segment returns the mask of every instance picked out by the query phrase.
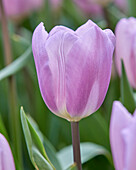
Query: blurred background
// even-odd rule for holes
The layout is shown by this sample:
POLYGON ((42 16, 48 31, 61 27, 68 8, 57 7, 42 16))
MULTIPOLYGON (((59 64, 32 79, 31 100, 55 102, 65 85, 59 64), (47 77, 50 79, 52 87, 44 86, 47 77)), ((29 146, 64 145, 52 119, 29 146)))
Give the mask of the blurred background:
MULTIPOLYGON (((33 57, 31 49, 32 35, 34 30, 39 23, 43 22, 45 27, 48 32, 56 25, 63 25, 75 30, 89 19, 93 20, 97 24, 103 29, 108 28, 112 29, 114 31, 117 23, 121 18, 131 16, 136 16, 136 6, 132 6, 134 0, 130 2, 126 0, 3 0, 4 7, 8 23, 8 30, 10 41, 12 57, 12 61, 18 61, 13 66, 4 72, 4 68, 6 68, 6 62, 4 49, 2 25, 2 16, 0 13, 0 132, 4 134, 8 140, 14 154, 14 145, 12 139, 12 135, 10 127, 10 121, 11 117, 9 112, 13 109, 10 105, 14 102, 16 113, 19 118, 20 107, 23 106, 25 111, 36 121, 41 131, 51 143, 57 151, 68 145, 71 145, 72 141, 71 136, 71 130, 69 122, 58 117, 51 113, 46 106, 41 96, 38 84, 37 76, 33 57), (14 87, 13 89, 9 87, 11 85, 9 80, 11 75, 14 82, 14 87)), ((81 142, 92 142, 105 147, 110 153, 109 132, 109 127, 111 110, 113 101, 120 99, 120 80, 117 74, 113 59, 112 77, 106 98, 101 108, 94 114, 80 121, 80 136, 81 142)), ((114 168, 104 156, 98 156, 83 164, 83 169, 88 170, 113 170, 114 168)), ((23 169, 27 170, 34 169, 29 158, 20 121, 20 118, 14 121, 15 125, 18 120, 18 126, 20 126, 19 134, 21 139, 20 148, 23 161, 23 169)))

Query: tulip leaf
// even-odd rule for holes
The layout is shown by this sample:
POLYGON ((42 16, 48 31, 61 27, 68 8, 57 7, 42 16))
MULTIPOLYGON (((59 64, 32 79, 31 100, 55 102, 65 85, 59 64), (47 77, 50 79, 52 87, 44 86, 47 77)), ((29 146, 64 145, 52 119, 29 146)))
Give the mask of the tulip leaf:
POLYGON ((27 64, 29 59, 31 55, 31 47, 29 47, 22 55, 10 64, 1 70, 0 71, 0 81, 3 80, 3 79, 8 77, 14 74, 20 70, 27 64))
POLYGON ((131 87, 127 78, 126 71, 125 73, 125 68, 122 60, 122 69, 121 84, 121 100, 122 104, 126 107, 129 112, 133 113, 135 109, 136 105, 135 99, 134 98, 133 91, 131 87))
POLYGON ((0 133, 1 133, 5 136, 8 141, 9 141, 9 140, 6 128, 5 128, 1 115, 0 116, 0 133))
POLYGON ((69 170, 77 170, 77 167, 75 163, 68 168, 66 169, 69 170))
POLYGON ((51 143, 49 141, 41 132, 39 129, 38 124, 37 126, 36 122, 32 119, 33 118, 28 115, 28 119, 31 124, 34 128, 39 136, 43 144, 47 154, 49 158, 53 164, 55 166, 56 170, 60 170, 62 169, 59 161, 57 157, 57 154, 55 149, 51 143))
POLYGON ((20 110, 21 117, 21 121, 22 125, 25 138, 26 142, 29 155, 30 158, 33 164, 36 169, 43 169, 41 168, 46 167, 46 169, 52 170, 55 169, 51 162, 50 161, 46 153, 43 145, 41 140, 39 136, 30 122, 25 114, 25 113, 22 107, 21 108, 21 112, 20 110))
POLYGON ((131 16, 136 17, 136 0, 127 0, 129 12, 129 16, 131 16))
MULTIPOLYGON (((103 146, 92 143, 90 143, 84 142, 86 143, 82 143, 80 144, 81 152, 81 160, 82 164, 85 163, 90 160, 99 155, 103 155, 108 159, 111 164, 112 164, 112 158, 110 152, 105 148, 103 146)), ((61 165, 63 169, 67 169, 73 162, 73 152, 72 145, 68 146, 64 148, 57 153, 58 158, 60 161, 61 165)))

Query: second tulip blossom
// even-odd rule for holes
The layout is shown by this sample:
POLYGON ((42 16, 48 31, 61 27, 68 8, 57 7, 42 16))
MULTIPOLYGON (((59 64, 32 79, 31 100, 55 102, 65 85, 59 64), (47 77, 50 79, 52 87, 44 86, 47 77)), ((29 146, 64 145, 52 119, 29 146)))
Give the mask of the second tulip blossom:
POLYGON ((136 162, 135 158, 136 154, 136 110, 135 112, 133 116, 132 116, 120 102, 116 101, 115 101, 113 105, 111 120, 110 127, 110 140, 113 157, 115 168, 117 170, 135 170, 136 168, 136 162))
POLYGON ((136 88, 136 19, 132 17, 128 19, 125 18, 121 19, 117 25, 116 30, 116 64, 119 75, 121 75, 121 59, 123 60, 128 79, 130 83, 133 87, 134 88, 136 88))
POLYGON ((35 63, 38 77, 39 84, 42 96, 45 102, 51 111, 57 115, 66 119, 70 121, 78 121, 83 118, 95 112, 101 105, 104 99, 109 85, 111 73, 112 59, 113 52, 114 48, 115 39, 114 35, 110 29, 103 30, 90 20, 88 22, 80 27, 75 31, 63 26, 57 26, 52 29, 48 35, 42 23, 38 25, 34 32, 32 42, 32 46, 35 63))

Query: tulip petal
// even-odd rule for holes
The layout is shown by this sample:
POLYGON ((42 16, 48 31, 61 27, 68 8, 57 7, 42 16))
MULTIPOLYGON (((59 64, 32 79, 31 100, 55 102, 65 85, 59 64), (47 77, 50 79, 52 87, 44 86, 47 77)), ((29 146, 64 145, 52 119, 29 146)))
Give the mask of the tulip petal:
POLYGON ((83 35, 91 29, 91 27, 96 26, 96 25, 93 21, 89 20, 88 20, 86 23, 81 26, 75 31, 78 36, 80 37, 85 36, 83 35))
POLYGON ((105 33, 100 29, 96 26, 93 26, 89 29, 87 25, 87 32, 83 27, 83 32, 84 36, 80 36, 83 34, 81 32, 79 39, 79 40, 75 42, 68 55, 66 63, 66 74, 67 78, 66 83, 66 90, 67 94, 66 95, 67 109, 69 113, 72 117, 79 116, 83 117, 88 115, 94 112, 95 112, 95 110, 99 108, 103 101, 106 94, 110 79, 111 72, 111 68, 113 49, 113 45, 110 44, 112 44, 105 33))
POLYGON ((56 104, 54 100, 54 94, 51 88, 51 85, 47 82, 50 82, 50 77, 51 73, 49 68, 46 66, 48 62, 49 59, 46 51, 45 46, 46 40, 48 36, 48 34, 45 30, 42 22, 41 25, 40 23, 36 29, 35 29, 32 40, 32 48, 35 62, 37 73, 39 84, 39 85, 41 92, 43 98, 47 105, 49 105, 50 109, 51 107, 53 111, 57 110, 56 104), (47 73, 44 75, 45 71, 47 73))
POLYGON ((135 156, 136 152, 136 134, 135 136, 136 132, 136 115, 134 115, 132 123, 126 128, 124 129, 122 133, 125 143, 125 152, 124 169, 127 170, 135 170, 136 166, 135 156))
POLYGON ((124 162, 125 156, 124 158, 125 152, 124 154, 125 146, 124 140, 122 134, 123 129, 129 126, 132 122, 132 117, 131 115, 120 102, 116 101, 113 104, 111 120, 110 125, 110 138, 111 148, 113 156, 114 163, 116 170, 123 170, 124 168, 124 162))
POLYGON ((58 113, 62 114, 64 115, 66 111, 66 106, 65 87, 65 69, 66 57, 68 52, 72 46, 73 44, 77 39, 76 35, 69 33, 71 32, 60 31, 58 32, 49 38, 46 44, 46 51, 49 57, 49 61, 48 66, 50 70, 51 74, 50 77, 51 81, 48 82, 50 86, 51 85, 54 92, 54 99, 57 107, 58 113))
POLYGON ((15 170, 15 167, 13 158, 11 150, 9 145, 7 141, 3 135, 1 133, 0 136, 0 170, 8 170, 12 169, 10 170, 15 170))
MULTIPOLYGON (((35 56, 35 62, 38 63, 40 59, 43 55, 43 60, 45 60, 41 62, 38 72, 38 65, 37 68, 37 74, 39 71, 38 78, 40 87, 43 98, 45 102, 52 112, 60 116, 63 115, 63 117, 65 117, 64 115, 67 114, 66 108, 65 89, 65 57, 75 41, 77 40, 77 36, 75 35, 73 31, 67 28, 61 26, 55 28, 50 32, 48 36, 46 35, 45 39, 43 38, 41 42, 41 46, 43 46, 43 51, 39 51, 38 50, 41 49, 40 45, 37 49, 38 52, 35 56)), ((35 52, 35 46, 33 48, 35 52)), ((38 36, 37 38, 37 43, 38 41, 38 36)))

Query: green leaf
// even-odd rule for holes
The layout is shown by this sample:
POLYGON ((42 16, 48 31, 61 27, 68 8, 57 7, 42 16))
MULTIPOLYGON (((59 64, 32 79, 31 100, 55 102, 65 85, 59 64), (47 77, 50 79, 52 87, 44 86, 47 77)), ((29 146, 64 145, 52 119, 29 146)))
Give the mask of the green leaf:
POLYGON ((36 165, 35 166, 37 170, 43 170, 41 169, 46 170, 52 170, 52 167, 49 163, 41 154, 35 147, 32 147, 32 149, 34 160, 36 165))
POLYGON ((9 140, 6 128, 5 128, 1 115, 0 116, 0 133, 1 133, 5 136, 7 140, 9 140))
POLYGON ((27 64, 29 59, 30 59, 31 53, 32 51, 30 46, 23 54, 9 65, 4 68, 1 70, 0 71, 0 81, 3 80, 3 79, 8 77, 14 74, 20 70, 27 64))
POLYGON ((127 0, 128 3, 129 15, 130 16, 136 17, 136 0, 127 0))
MULTIPOLYGON (((104 155, 110 162, 112 165, 112 159, 111 155, 109 151, 103 147, 103 146, 92 143, 90 143, 84 142, 86 143, 82 143, 80 144, 81 152, 81 160, 82 164, 85 163, 91 159, 92 159, 97 156, 100 155, 104 155)), ((67 169, 73 162, 73 152, 72 145, 69 146, 64 148, 57 153, 58 157, 59 161, 60 160, 62 168, 65 169, 67 169)))
POLYGON ((105 147, 109 150, 110 150, 109 137, 109 133, 108 124, 104 118, 101 114, 100 111, 98 111, 88 117, 87 119, 83 119, 80 123, 79 125, 80 131, 80 137, 83 142, 85 141, 89 141, 93 143, 96 143, 105 147))
POLYGON ((29 155, 30 158, 35 168, 38 169, 38 168, 41 169, 44 167, 47 167, 47 170, 51 170, 55 169, 51 162, 50 161, 46 153, 43 145, 41 140, 39 136, 35 130, 25 114, 25 113, 22 107, 21 108, 21 112, 20 110, 21 117, 21 121, 22 125, 25 138, 26 142, 29 155))
POLYGON ((77 167, 75 163, 68 168, 66 169, 69 170, 77 170, 77 167))
POLYGON ((43 135, 39 129, 38 125, 36 123, 32 118, 33 117, 28 116, 28 119, 31 124, 34 128, 39 136, 43 144, 47 154, 49 158, 53 164, 55 166, 56 170, 60 170, 62 169, 59 161, 57 157, 57 154, 55 149, 48 139, 43 135))
POLYGON ((135 109, 136 105, 136 103, 133 95, 133 91, 131 87, 127 78, 126 71, 125 73, 125 68, 122 60, 122 69, 121 84, 121 101, 123 105, 127 108, 129 112, 133 113, 135 109))

